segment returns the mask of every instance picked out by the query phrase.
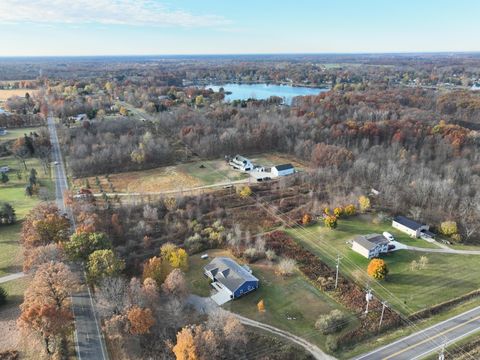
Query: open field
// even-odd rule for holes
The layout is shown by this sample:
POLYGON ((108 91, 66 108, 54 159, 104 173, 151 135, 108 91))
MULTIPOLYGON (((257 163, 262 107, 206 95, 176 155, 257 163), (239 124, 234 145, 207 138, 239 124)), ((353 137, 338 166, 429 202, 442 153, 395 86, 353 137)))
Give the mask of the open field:
POLYGON ((21 227, 21 223, 19 222, 12 225, 8 225, 0 226, 0 277, 3 276, 21 271, 22 271, 22 253, 21 248, 19 242, 19 235, 21 227))
POLYGON ((40 127, 26 127, 24 128, 17 128, 7 129, 8 133, 5 135, 0 136, 0 143, 4 141, 7 141, 16 139, 20 137, 23 137, 24 134, 28 134, 31 132, 39 131, 40 127))
POLYGON ((9 90, 0 89, 0 101, 5 101, 9 98, 13 96, 15 96, 24 97, 27 92, 31 95, 32 95, 39 90, 31 89, 11 89, 13 90, 7 89, 9 90))
MULTIPOLYGON (((480 257, 473 255, 458 255, 435 253, 421 253, 404 250, 400 250, 383 256, 388 265, 390 271, 386 280, 379 283, 370 280, 370 285, 376 294, 387 301, 395 308, 405 314, 411 314, 415 312, 465 294, 480 287, 480 280, 477 273, 472 271, 478 264, 480 257), (422 255, 427 256, 429 262, 426 268, 421 270, 411 270, 410 265, 413 260, 418 261, 422 255)), ((320 225, 314 225, 304 230, 299 228, 287 230, 292 237, 333 267, 338 253, 342 258, 340 269, 342 274, 355 280, 362 286, 366 286, 369 280, 366 271, 369 260, 351 250, 345 242, 359 234, 366 234, 374 232, 389 231, 395 236, 398 241, 417 246, 416 242, 423 241, 400 237, 398 233, 386 225, 374 225, 357 217, 351 220, 340 220, 337 230, 329 230, 320 225)))
MULTIPOLYGON (((181 164, 174 166, 162 167, 148 170, 127 172, 109 175, 110 181, 113 185, 115 192, 155 192, 188 189, 189 188, 240 180, 244 179, 248 179, 249 175, 232 169, 223 159, 218 159, 214 160, 200 160, 181 164)), ((290 162, 299 169, 304 169, 303 165, 294 159, 285 155, 273 154, 266 154, 252 157, 253 162, 260 165, 269 166, 277 164, 281 164, 290 162)), ((94 177, 73 179, 74 188, 84 187, 87 179, 93 192, 99 192, 100 188, 96 185, 96 178, 94 177)), ((106 178, 103 174, 102 176, 98 176, 103 190, 111 192, 110 186, 106 178)))
MULTIPOLYGON (((260 281, 259 289, 241 298, 224 304, 223 308, 264 323, 286 330, 318 345, 324 348, 325 336, 321 334, 314 327, 315 322, 319 316, 337 308, 343 309, 333 300, 325 295, 311 284, 299 273, 287 278, 280 277, 274 273, 274 266, 266 262, 249 265, 255 275, 260 281), (265 303, 266 312, 259 312, 257 306, 258 302, 263 299, 265 303)), ((200 254, 193 255, 190 259, 190 268, 187 277, 192 292, 204 296, 210 295, 212 289, 207 278, 203 274, 203 266, 217 256, 228 256, 234 258, 228 251, 220 250, 208 250, 210 259, 204 260, 200 259, 200 254)), ((355 320, 349 326, 357 326, 355 320)), ((235 259, 241 264, 241 260, 235 259)))

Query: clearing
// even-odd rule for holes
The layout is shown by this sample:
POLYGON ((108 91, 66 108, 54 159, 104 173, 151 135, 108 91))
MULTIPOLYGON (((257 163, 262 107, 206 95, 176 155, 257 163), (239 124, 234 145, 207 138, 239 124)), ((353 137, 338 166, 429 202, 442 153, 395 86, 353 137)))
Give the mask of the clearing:
POLYGON ((23 137, 24 134, 29 134, 32 132, 38 132, 41 127, 25 127, 23 128, 12 128, 7 129, 7 134, 5 135, 0 136, 0 142, 14 140, 20 137, 23 137))
POLYGON ((39 90, 33 89, 0 89, 0 101, 5 101, 9 99, 10 97, 15 96, 24 97, 27 92, 31 95, 32 95, 39 90))
MULTIPOLYGON (((290 332, 324 348, 326 336, 321 334, 314 326, 315 322, 320 315, 328 313, 334 309, 346 310, 311 284, 307 279, 298 272, 291 276, 284 278, 275 274, 275 266, 266 261, 249 264, 254 274, 260 281, 260 285, 257 290, 242 297, 224 304, 223 308, 263 323, 271 325, 290 332), (265 306, 265 312, 259 312, 257 305, 260 300, 264 300, 265 306)), ((203 296, 209 296, 212 292, 212 288, 209 283, 209 279, 204 276, 202 268, 217 256, 228 256, 240 263, 245 262, 236 258, 227 250, 209 250, 190 257, 190 268, 186 276, 192 293, 203 296), (199 257, 204 253, 209 253, 209 259, 203 259, 199 257)), ((348 330, 358 325, 356 319, 349 325, 348 330)))
MULTIPOLYGON (((187 190, 191 188, 228 182, 242 180, 248 181, 249 177, 248 173, 244 173, 234 170, 222 159, 214 160, 199 160, 178 165, 145 170, 120 173, 114 174, 98 176, 98 183, 95 176, 75 179, 73 181, 74 188, 86 187, 85 186, 87 180, 93 192, 98 193, 102 189, 107 192, 118 192, 122 193, 133 192, 155 192, 179 190, 187 190), (110 191, 112 186, 115 191, 110 191), (101 188, 97 185, 100 183, 101 188)), ((255 164, 262 165, 267 167, 287 163, 291 163, 297 168, 301 170, 306 168, 303 164, 291 157, 274 153, 270 153, 251 157, 255 164)))
POLYGON ((366 272, 369 260, 353 251, 346 242, 357 235, 389 231, 395 236, 397 241, 414 246, 430 247, 435 246, 420 239, 412 239, 398 232, 386 223, 378 225, 372 224, 367 217, 360 216, 350 219, 341 219, 337 229, 331 230, 319 224, 313 225, 304 230, 300 228, 286 230, 293 238, 315 254, 329 265, 334 267, 337 254, 342 256, 340 272, 363 286, 370 284, 376 294, 387 301, 399 311, 407 315, 468 293, 480 287, 480 280, 477 274, 470 270, 477 266, 480 259, 479 255, 458 255, 435 253, 421 253, 405 250, 396 251, 382 256, 388 264, 389 274, 386 280, 377 283, 367 277, 366 272), (412 270, 410 265, 413 260, 418 261, 421 256, 427 256, 428 264, 425 269, 412 270))

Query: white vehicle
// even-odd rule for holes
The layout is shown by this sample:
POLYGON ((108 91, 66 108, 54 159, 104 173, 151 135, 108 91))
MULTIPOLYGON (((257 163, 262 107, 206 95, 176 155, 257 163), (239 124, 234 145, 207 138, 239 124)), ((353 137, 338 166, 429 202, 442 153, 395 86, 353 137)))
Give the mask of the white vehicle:
POLYGON ((6 173, 10 171, 10 170, 9 166, 3 166, 1 167, 0 168, 0 173, 6 173))
POLYGON ((394 241, 395 240, 393 235, 388 232, 383 232, 383 234, 382 234, 386 239, 390 241, 394 241))
POLYGON ((59 165, 59 163, 60 162, 56 161, 55 160, 54 165, 59 165))

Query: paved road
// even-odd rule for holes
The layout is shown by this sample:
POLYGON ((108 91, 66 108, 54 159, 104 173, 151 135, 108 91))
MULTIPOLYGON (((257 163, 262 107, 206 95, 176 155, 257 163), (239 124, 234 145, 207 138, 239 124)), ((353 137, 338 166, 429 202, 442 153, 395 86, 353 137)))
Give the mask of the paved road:
POLYGON ((20 272, 18 273, 17 273, 6 275, 2 277, 0 277, 0 283, 4 283, 9 281, 18 279, 23 277, 27 274, 22 273, 24 272, 20 272))
POLYGON ((401 339, 390 344, 358 357, 354 360, 411 360, 420 359, 433 352, 438 351, 444 346, 454 343, 471 334, 480 331, 480 306, 432 326, 428 328, 401 339))
MULTIPOLYGON (((293 342, 302 347, 312 354, 317 360, 335 360, 335 358, 324 353, 321 349, 302 338, 280 329, 242 316, 225 310, 220 307, 210 298, 201 297, 196 295, 189 295, 188 302, 199 311, 207 314, 214 311, 225 311, 238 318, 241 323, 250 326, 262 329, 293 342)), ((262 349, 255 349, 256 353, 264 351, 262 349)))
MULTIPOLYGON (((108 355, 99 326, 90 292, 87 286, 86 288, 72 296, 72 303, 75 320, 75 341, 77 356, 79 360, 108 360, 108 355)), ((58 140, 55 124, 52 118, 48 118, 48 127, 50 134, 50 138, 52 145, 52 152, 53 160, 59 163, 55 168, 56 200, 59 208, 68 214, 70 219, 73 219, 70 209, 65 207, 63 196, 65 190, 68 190, 68 183, 58 140)), ((83 278, 83 271, 79 271, 80 278, 83 278)))

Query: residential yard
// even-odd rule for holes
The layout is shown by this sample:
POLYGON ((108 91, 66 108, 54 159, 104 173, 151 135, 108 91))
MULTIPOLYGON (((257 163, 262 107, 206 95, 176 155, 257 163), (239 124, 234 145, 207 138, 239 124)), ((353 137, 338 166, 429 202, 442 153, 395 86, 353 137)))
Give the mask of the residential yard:
POLYGON ((0 226, 0 277, 10 274, 22 271, 22 262, 23 256, 19 242, 19 235, 22 223, 18 222, 16 224, 0 226))
POLYGON ((291 236, 331 266, 335 266, 337 254, 342 257, 340 269, 341 273, 355 280, 362 286, 369 284, 377 295, 386 300, 395 308, 405 314, 410 314, 434 305, 465 294, 480 287, 480 279, 473 269, 477 267, 480 260, 480 256, 470 255, 458 255, 435 253, 423 253, 404 250, 396 251, 383 256, 388 265, 390 272, 385 281, 376 282, 366 276, 366 271, 369 260, 351 250, 346 242, 357 235, 387 231, 391 232, 397 240, 408 245, 428 247, 435 246, 421 240, 413 239, 401 234, 387 224, 375 225, 362 216, 347 220, 340 220, 337 230, 330 230, 320 225, 313 225, 304 230, 298 228, 286 230, 291 236), (419 260, 421 256, 427 256, 428 264, 425 269, 417 270, 411 270, 411 261, 419 260))
MULTIPOLYGON (((267 262, 249 265, 255 275, 260 281, 259 289, 243 297, 224 304, 223 308, 264 323, 286 330, 318 345, 324 347, 326 337, 316 330, 314 326, 316 320, 321 314, 325 314, 334 309, 346 310, 316 288, 299 273, 285 279, 275 274, 273 266, 267 262), (257 305, 260 300, 264 300, 266 312, 259 312, 257 305)), ((190 268, 187 274, 187 279, 190 285, 191 292, 203 296, 211 295, 211 287, 207 278, 203 274, 203 266, 207 264, 216 256, 228 256, 234 258, 227 250, 208 250, 209 259, 204 260, 200 259, 201 253, 190 257, 190 268)), ((350 329, 357 325, 356 319, 352 318, 350 329)), ((241 264, 241 260, 235 259, 241 264)))
POLYGON ((17 128, 7 129, 7 134, 5 135, 0 136, 0 142, 14 140, 20 137, 23 137, 24 134, 29 134, 33 132, 39 131, 40 127, 25 127, 23 128, 17 128))
MULTIPOLYGON (((174 166, 162 167, 148 170, 127 172, 108 175, 115 192, 155 192, 179 190, 209 185, 219 184, 231 181, 235 181, 249 178, 248 174, 234 170, 226 163, 224 159, 218 159, 214 160, 209 160, 188 162, 174 166)), ((287 163, 291 163, 298 169, 304 169, 303 165, 294 159, 285 155, 273 154, 266 154, 252 157, 253 163, 267 167, 287 163)), ((99 192, 100 188, 97 184, 96 176, 91 177, 74 179, 73 184, 76 189, 85 187, 87 179, 93 192, 99 192)), ((102 189, 107 192, 111 192, 111 188, 108 180, 104 174, 98 176, 102 189)))

